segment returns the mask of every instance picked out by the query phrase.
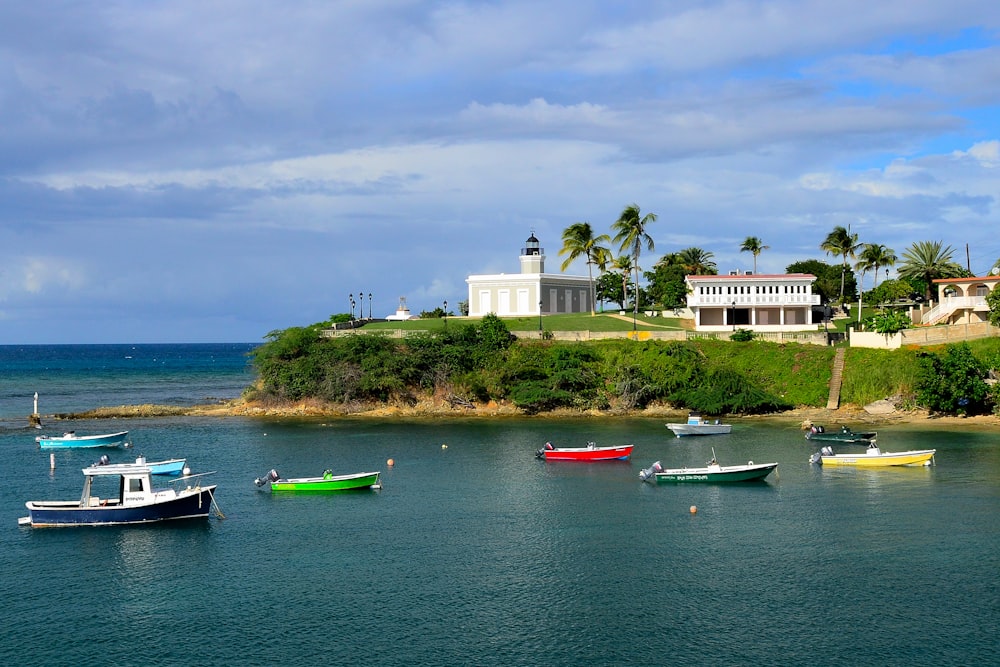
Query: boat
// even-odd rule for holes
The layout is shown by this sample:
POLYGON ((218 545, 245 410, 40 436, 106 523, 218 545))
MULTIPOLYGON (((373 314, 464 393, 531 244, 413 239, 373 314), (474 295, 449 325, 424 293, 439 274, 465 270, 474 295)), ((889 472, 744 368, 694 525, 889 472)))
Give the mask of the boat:
POLYGON ((877 431, 866 431, 860 432, 854 431, 844 424, 839 430, 833 431, 827 431, 822 425, 811 425, 805 435, 806 439, 821 441, 827 441, 845 443, 868 443, 877 439, 877 431))
POLYGON ((536 458, 543 459, 547 461, 597 461, 628 460, 634 447, 630 444, 613 446, 598 446, 593 442, 589 442, 586 447, 578 448, 556 448, 550 442, 546 442, 545 446, 536 452, 536 458))
POLYGON ((273 469, 255 480, 255 484, 259 487, 267 487, 273 492, 328 492, 373 489, 382 488, 379 481, 380 472, 367 472, 339 475, 335 475, 328 468, 321 477, 283 478, 273 469))
POLYGON ((873 441, 863 454, 835 454, 830 446, 825 446, 810 457, 810 463, 817 463, 824 466, 884 467, 893 466, 929 466, 934 463, 935 449, 919 450, 912 450, 900 452, 883 452, 873 441))
POLYGON ((750 461, 745 465, 722 466, 718 463, 713 449, 713 458, 704 467, 668 469, 664 469, 658 460, 648 468, 641 470, 639 474, 640 480, 658 483, 717 483, 750 482, 762 480, 778 467, 778 462, 770 463, 756 464, 750 461))
POLYGON ((667 428, 671 430, 677 437, 687 436, 702 435, 727 434, 731 432, 731 425, 727 424, 723 424, 717 419, 713 421, 706 420, 697 412, 690 412, 686 423, 670 423, 666 424, 667 428))
POLYGON ((41 449, 85 448, 129 446, 126 440, 128 431, 105 434, 84 436, 78 435, 73 431, 67 431, 61 436, 54 436, 42 435, 35 438, 41 449))
POLYGON ((79 499, 63 501, 29 501, 25 503, 30 516, 18 518, 19 525, 34 527, 56 527, 134 525, 147 524, 171 520, 206 518, 212 508, 221 516, 213 495, 216 485, 201 486, 201 478, 209 473, 185 476, 171 482, 185 485, 181 488, 170 487, 158 489, 153 486, 153 474, 150 466, 134 463, 95 465, 83 469, 84 481, 83 490, 79 499), (106 496, 95 495, 104 488, 109 492, 106 496))
MULTIPOLYGON (((186 459, 182 458, 167 459, 162 461, 148 462, 142 455, 136 458, 134 465, 140 466, 148 466, 151 470, 151 474, 159 476, 176 476, 181 474, 185 469, 186 459)), ((109 465, 110 461, 107 455, 103 455, 94 465, 109 465)), ((133 465, 125 463, 120 465, 133 465)))

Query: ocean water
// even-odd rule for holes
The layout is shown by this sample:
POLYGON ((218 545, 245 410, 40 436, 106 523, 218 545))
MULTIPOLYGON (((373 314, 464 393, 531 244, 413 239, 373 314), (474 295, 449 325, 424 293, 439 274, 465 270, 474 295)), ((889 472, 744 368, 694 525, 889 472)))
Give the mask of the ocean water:
MULTIPOLYGON (((883 449, 938 448, 934 467, 877 470, 823 469, 807 463, 812 448, 794 426, 736 421, 732 435, 675 439, 658 419, 273 420, 237 418, 180 418, 73 422, 78 433, 128 427, 136 444, 131 452, 111 451, 112 460, 185 456, 195 472, 211 472, 223 519, 136 528, 27 529, 16 525, 26 500, 76 498, 83 480, 79 470, 100 455, 92 451, 56 451, 54 470, 20 413, 6 412, 0 436, 6 474, 0 490, 0 624, 0 660, 9 665, 272 665, 276 664, 499 665, 941 665, 1000 664, 1000 434, 896 427, 879 430, 883 449), (656 486, 638 481, 638 471, 658 459, 668 466, 700 465, 714 450, 722 463, 779 461, 778 474, 762 484, 656 486), (273 496, 256 488, 252 480, 272 467, 289 476, 382 470, 382 490, 324 496, 273 496), (557 445, 635 443, 633 461, 600 464, 548 463, 534 459, 534 451, 548 439, 557 445)), ((172 380, 158 368, 119 377, 136 388, 135 402, 162 402, 148 395, 190 400, 231 392, 228 369, 213 389, 209 372, 188 391, 158 387, 172 380)), ((61 404, 94 407, 88 395, 77 395, 66 380, 61 404)), ((191 359, 176 374, 188 377, 199 363, 191 359)))

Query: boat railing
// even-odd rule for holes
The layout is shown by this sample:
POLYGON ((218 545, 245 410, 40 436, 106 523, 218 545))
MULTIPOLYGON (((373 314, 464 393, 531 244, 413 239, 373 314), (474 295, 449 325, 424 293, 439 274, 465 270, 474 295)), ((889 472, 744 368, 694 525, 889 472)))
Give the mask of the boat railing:
MULTIPOLYGON (((201 477, 202 477, 214 474, 218 471, 211 471, 207 472, 185 475, 173 479, 167 480, 168 484, 174 484, 180 482, 188 482, 193 479, 199 478, 193 488, 200 488, 201 484, 201 477)), ((188 488, 192 488, 190 484, 188 484, 188 488)))

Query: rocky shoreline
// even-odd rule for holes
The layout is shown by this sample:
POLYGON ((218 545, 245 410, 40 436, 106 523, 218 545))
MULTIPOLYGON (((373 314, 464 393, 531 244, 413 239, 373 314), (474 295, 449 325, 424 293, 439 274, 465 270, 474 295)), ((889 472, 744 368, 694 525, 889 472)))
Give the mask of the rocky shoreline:
MULTIPOLYGON (((237 399, 224 403, 186 407, 149 405, 106 407, 79 413, 52 415, 52 419, 118 419, 171 416, 265 417, 270 418, 366 418, 374 419, 397 418, 424 419, 473 418, 516 418, 525 416, 521 410, 511 405, 492 402, 480 405, 456 405, 440 399, 428 400, 406 405, 366 404, 333 404, 312 400, 281 404, 260 404, 237 399)), ((813 423, 828 427, 846 424, 888 425, 913 424, 922 427, 965 428, 1000 431, 1000 416, 950 417, 932 416, 925 410, 900 410, 889 401, 879 401, 866 406, 845 405, 835 410, 807 407, 769 414, 733 417, 733 419, 780 423, 804 428, 813 423)), ((688 412, 665 406, 653 406, 641 410, 583 411, 562 409, 533 416, 534 419, 600 418, 607 419, 634 417, 684 421, 688 412)))

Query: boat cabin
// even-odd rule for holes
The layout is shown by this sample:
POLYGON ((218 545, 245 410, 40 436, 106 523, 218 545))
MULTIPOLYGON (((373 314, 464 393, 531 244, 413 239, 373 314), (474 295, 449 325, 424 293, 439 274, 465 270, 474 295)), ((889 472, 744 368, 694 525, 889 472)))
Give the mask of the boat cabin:
MULTIPOLYGON (((95 465, 82 470, 85 479, 80 502, 80 507, 91 507, 113 505, 123 505, 134 506, 154 503, 155 495, 152 484, 152 469, 148 466, 129 463, 125 464, 95 465), (94 492, 95 479, 109 478, 118 477, 117 497, 113 496, 113 486, 102 500, 99 496, 90 495, 94 492)), ((103 486, 111 482, 98 481, 96 486, 103 486)))

